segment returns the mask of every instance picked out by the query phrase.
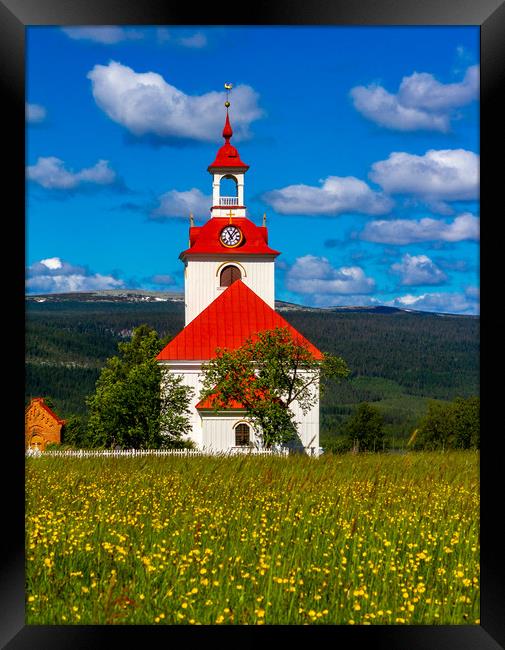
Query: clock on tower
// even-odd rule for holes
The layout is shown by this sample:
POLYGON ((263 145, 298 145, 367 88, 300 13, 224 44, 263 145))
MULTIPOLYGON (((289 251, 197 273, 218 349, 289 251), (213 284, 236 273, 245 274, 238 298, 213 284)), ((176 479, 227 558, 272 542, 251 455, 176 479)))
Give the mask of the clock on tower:
POLYGON ((225 246, 229 248, 234 248, 238 246, 242 243, 243 239, 243 234, 241 230, 237 227, 233 225, 228 225, 221 231, 220 236, 220 242, 225 246))

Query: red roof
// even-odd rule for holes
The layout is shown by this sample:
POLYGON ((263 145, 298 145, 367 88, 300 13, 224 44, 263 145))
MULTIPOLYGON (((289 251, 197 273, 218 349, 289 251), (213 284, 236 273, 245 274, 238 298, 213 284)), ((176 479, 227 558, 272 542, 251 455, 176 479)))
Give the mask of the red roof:
POLYGON ((53 410, 45 403, 44 398, 32 398, 31 402, 27 409, 35 403, 39 403, 39 404, 52 418, 56 420, 58 424, 65 424, 66 420, 61 418, 55 414, 53 410))
POLYGON ((295 339, 306 346, 315 359, 322 359, 322 353, 254 292, 240 279, 232 284, 182 330, 157 356, 157 360, 207 360, 216 357, 216 348, 236 349, 242 346, 248 338, 255 338, 258 332, 279 328, 287 328, 295 339))
MULTIPOLYGON (((196 406, 197 409, 214 409, 220 395, 220 391, 215 386, 215 392, 210 395, 199 402, 196 406)), ((222 410, 245 410, 246 407, 240 402, 234 399, 229 399, 225 405, 217 404, 218 408, 222 410)), ((264 398, 268 393, 267 391, 256 388, 254 395, 255 397, 264 398)), ((255 377, 251 377, 251 381, 253 381, 255 377)))
POLYGON ((180 257, 192 254, 202 254, 215 253, 230 256, 249 254, 259 254, 280 255, 279 251, 273 249, 268 246, 268 231, 266 226, 257 226, 249 219, 245 217, 233 217, 230 222, 243 232, 243 242, 234 248, 225 247, 220 241, 219 236, 223 228, 229 225, 229 219, 222 217, 211 217, 204 225, 190 228, 190 248, 181 253, 180 257))
MULTIPOLYGON (((215 405, 215 401, 218 394, 217 392, 198 402, 195 408, 198 409, 214 409, 215 405)), ((242 403, 235 400, 230 400, 226 405, 227 406, 219 407, 223 410, 246 410, 242 403)))
POLYGON ((219 149, 215 160, 207 169, 212 173, 213 168, 242 168, 242 171, 246 171, 250 167, 242 162, 239 154, 236 148, 231 145, 229 141, 233 133, 229 120, 228 111, 227 111, 225 124, 222 135, 225 140, 225 144, 219 149))

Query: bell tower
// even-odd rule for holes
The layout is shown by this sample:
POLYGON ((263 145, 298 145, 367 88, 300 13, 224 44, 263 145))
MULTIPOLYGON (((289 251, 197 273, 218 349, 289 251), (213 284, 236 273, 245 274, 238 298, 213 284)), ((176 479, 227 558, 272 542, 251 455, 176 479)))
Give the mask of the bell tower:
MULTIPOLYGON (((247 217, 244 201, 244 176, 249 167, 241 160, 238 150, 229 142, 233 134, 228 111, 230 103, 227 99, 225 124, 222 134, 225 142, 219 149, 213 163, 207 168, 213 179, 213 194, 210 218, 202 226, 196 226, 190 216, 189 247, 179 255, 185 266, 185 317, 187 325, 235 282, 239 279, 274 310, 275 305, 274 286, 274 261, 279 252, 268 246, 268 232, 265 215, 261 227, 247 217)), ((224 84, 228 91, 232 84, 224 84)))

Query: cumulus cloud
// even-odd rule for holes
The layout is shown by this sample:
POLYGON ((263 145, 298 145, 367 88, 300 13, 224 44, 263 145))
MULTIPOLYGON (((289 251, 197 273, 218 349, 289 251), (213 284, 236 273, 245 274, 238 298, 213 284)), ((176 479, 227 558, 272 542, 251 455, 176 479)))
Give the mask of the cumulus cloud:
POLYGON ((103 44, 113 44, 127 40, 138 40, 143 38, 143 34, 137 30, 127 29, 117 26, 83 26, 81 27, 63 27, 62 30, 69 38, 76 40, 89 40, 103 44))
POLYGON ((404 77, 396 94, 389 93, 381 85, 375 84, 354 87, 350 92, 355 108, 368 119, 386 128, 403 131, 424 130, 449 131, 451 119, 454 115, 454 110, 470 103, 478 98, 479 90, 479 66, 475 65, 468 68, 461 82, 444 84, 436 80, 434 76, 428 73, 414 73, 410 76, 404 77))
POLYGON ((49 157, 39 157, 35 165, 27 166, 27 178, 47 189, 68 190, 74 189, 83 184, 109 185, 116 181, 116 174, 109 166, 108 160, 100 160, 92 167, 88 168, 84 168, 77 172, 66 169, 64 161, 56 157, 51 156, 49 157))
POLYGON ((310 255, 297 258, 286 274, 286 286, 288 290, 298 293, 314 295, 343 294, 364 294, 369 293, 375 288, 375 281, 371 278, 366 277, 363 269, 357 266, 334 268, 327 258, 310 255))
POLYGON ((281 214, 299 214, 329 216, 334 216, 346 212, 354 212, 373 215, 387 213, 393 205, 393 201, 382 193, 374 191, 363 181, 353 177, 346 177, 328 176, 322 183, 321 187, 308 186, 303 184, 291 185, 284 188, 266 192, 262 196, 263 200, 281 214))
POLYGON ((401 245, 422 242, 436 241, 455 242, 479 239, 479 218, 469 213, 463 213, 450 222, 429 218, 423 218, 419 220, 408 220, 404 219, 390 220, 377 220, 367 223, 360 235, 360 239, 371 242, 401 245))
MULTIPOLYGON (((216 142, 222 130, 224 121, 223 104, 226 98, 224 92, 211 92, 197 96, 187 95, 166 81, 160 74, 153 72, 138 73, 131 68, 112 60, 108 65, 96 65, 87 75, 91 81, 93 96, 97 104, 110 118, 138 137, 148 135, 164 138, 188 139, 209 142, 216 142)), ((248 137, 250 124, 262 116, 263 112, 258 105, 258 95, 249 85, 237 85, 233 91, 232 123, 235 141, 248 137)))
POLYGON ((210 208, 212 204, 212 196, 205 196, 197 187, 190 190, 184 191, 171 190, 162 195, 159 199, 159 205, 152 211, 150 215, 152 219, 175 218, 188 218, 192 212, 196 220, 203 220, 208 217, 210 208))
POLYGON ((26 121, 30 123, 39 123, 45 120, 47 113, 46 109, 41 105, 35 104, 31 104, 27 102, 25 104, 25 111, 26 121))
POLYGON ((407 294, 386 303, 388 305, 404 309, 409 309, 425 311, 448 313, 465 314, 471 315, 479 313, 479 306, 477 301, 463 293, 441 293, 425 293, 418 296, 407 294))
POLYGON ((29 293, 60 293, 121 288, 124 287, 124 282, 112 276, 93 273, 84 266, 77 266, 65 261, 58 257, 54 257, 41 260, 33 264, 27 269, 26 288, 29 293))
POLYGON ((444 272, 428 257, 424 255, 411 256, 410 254, 406 254, 402 258, 401 262, 393 264, 390 268, 393 273, 397 273, 401 275, 401 285, 415 285, 438 284, 443 283, 447 278, 444 272))
POLYGON ((387 160, 375 162, 369 175, 370 179, 378 184, 389 194, 411 194, 434 204, 445 201, 466 200, 477 200, 479 193, 479 156, 473 152, 461 149, 452 150, 429 150, 423 155, 415 155, 403 152, 392 152, 387 160))

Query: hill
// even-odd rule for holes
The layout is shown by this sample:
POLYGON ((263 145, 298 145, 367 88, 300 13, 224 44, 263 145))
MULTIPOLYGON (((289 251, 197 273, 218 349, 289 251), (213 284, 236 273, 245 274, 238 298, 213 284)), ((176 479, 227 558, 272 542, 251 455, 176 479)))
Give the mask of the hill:
MULTIPOLYGON (((328 386, 321 403, 321 439, 341 432, 343 423, 357 404, 363 401, 375 402, 385 414, 389 436, 407 437, 431 398, 447 400, 479 394, 479 317, 417 312, 384 307, 362 308, 309 308, 279 301, 275 306, 291 324, 322 350, 342 356, 353 371, 350 380, 338 385, 328 386)), ((163 335, 175 335, 184 327, 184 306, 182 295, 132 290, 28 296, 26 300, 26 401, 32 396, 51 396, 56 410, 63 418, 75 413, 85 414, 85 396, 93 392, 96 379, 107 358, 117 353, 117 342, 129 338, 134 327, 146 322, 163 335)))

